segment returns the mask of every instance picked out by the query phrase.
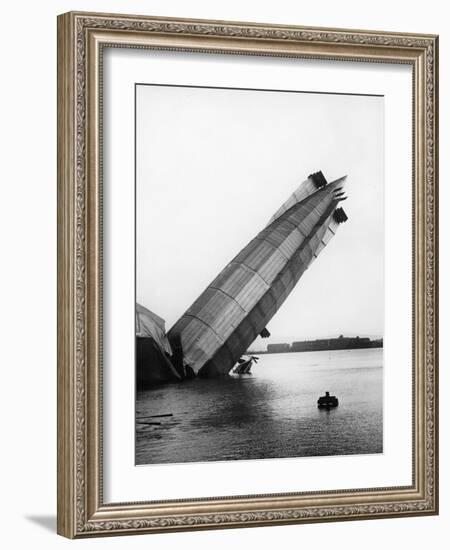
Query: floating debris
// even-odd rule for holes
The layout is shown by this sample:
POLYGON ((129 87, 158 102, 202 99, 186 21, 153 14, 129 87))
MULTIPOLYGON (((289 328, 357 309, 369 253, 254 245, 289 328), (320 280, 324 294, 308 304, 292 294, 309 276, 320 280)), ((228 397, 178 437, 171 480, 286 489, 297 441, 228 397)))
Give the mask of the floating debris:
POLYGON ((338 406, 339 402, 336 396, 331 396, 327 390, 324 396, 319 397, 318 401, 317 402, 319 408, 333 408, 338 406))

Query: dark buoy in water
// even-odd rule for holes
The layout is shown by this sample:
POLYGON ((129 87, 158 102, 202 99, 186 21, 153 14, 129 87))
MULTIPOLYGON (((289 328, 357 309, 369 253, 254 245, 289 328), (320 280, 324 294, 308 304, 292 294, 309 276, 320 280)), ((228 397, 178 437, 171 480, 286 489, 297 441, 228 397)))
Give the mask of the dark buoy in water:
POLYGON ((327 390, 324 396, 319 397, 319 398, 317 402, 319 408, 330 408, 337 407, 339 403, 339 402, 336 396, 331 396, 327 390))

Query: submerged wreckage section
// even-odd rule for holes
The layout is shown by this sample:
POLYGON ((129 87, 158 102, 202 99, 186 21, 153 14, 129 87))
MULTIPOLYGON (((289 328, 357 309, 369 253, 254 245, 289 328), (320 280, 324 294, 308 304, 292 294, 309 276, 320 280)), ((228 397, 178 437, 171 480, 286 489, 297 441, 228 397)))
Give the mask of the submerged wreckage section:
MULTIPOLYGON (((278 210, 266 226, 221 272, 174 325, 167 334, 171 349, 161 351, 180 378, 191 376, 213 377, 228 374, 258 335, 269 336, 266 326, 293 289, 302 275, 334 235, 339 225, 348 219, 339 203, 345 199, 343 188, 345 176, 328 184, 321 171, 309 176, 278 210)), ((173 371, 169 368, 167 380, 174 379, 173 371)), ((152 370, 156 368, 149 362, 146 369, 152 370)))

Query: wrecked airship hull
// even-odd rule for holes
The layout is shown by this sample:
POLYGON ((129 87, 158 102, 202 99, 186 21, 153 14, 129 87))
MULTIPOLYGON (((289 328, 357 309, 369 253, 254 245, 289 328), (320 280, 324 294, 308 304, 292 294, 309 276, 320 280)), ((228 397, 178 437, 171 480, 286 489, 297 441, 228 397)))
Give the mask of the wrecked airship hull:
POLYGON ((168 333, 169 340, 182 354, 184 364, 199 376, 212 377, 227 374, 266 326, 293 289, 302 275, 334 235, 339 224, 347 220, 347 216, 338 203, 345 199, 343 189, 344 177, 328 183, 320 171, 308 177, 272 217, 268 224, 221 272, 174 325, 168 333))

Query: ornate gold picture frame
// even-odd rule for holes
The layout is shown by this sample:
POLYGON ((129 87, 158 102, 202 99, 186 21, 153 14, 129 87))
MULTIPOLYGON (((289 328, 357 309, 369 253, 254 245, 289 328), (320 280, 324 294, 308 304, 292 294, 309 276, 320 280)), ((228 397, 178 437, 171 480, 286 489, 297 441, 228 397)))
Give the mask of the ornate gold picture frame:
POLYGON ((438 187, 438 37, 433 35, 365 31, 122 15, 69 12, 58 17, 58 533, 69 538, 158 532, 425 515, 438 514, 438 331, 438 187), (412 484, 404 486, 348 488, 275 494, 155 500, 150 487, 146 502, 104 502, 103 395, 103 184, 103 56, 106 48, 138 48, 149 52, 157 50, 250 56, 308 59, 409 65, 412 69, 412 185, 406 192, 412 205, 413 326, 412 331, 412 484))

